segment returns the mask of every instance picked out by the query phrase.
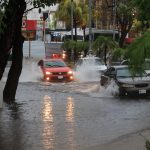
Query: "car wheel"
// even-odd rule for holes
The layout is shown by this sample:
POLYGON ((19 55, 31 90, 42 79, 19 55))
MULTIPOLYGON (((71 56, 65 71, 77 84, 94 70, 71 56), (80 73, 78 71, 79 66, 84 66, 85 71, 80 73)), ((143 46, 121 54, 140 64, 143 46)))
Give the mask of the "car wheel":
POLYGON ((126 93, 123 89, 119 89, 119 96, 125 96, 126 94, 126 93))
POLYGON ((103 86, 105 85, 103 83, 101 79, 100 81, 100 85, 103 86))

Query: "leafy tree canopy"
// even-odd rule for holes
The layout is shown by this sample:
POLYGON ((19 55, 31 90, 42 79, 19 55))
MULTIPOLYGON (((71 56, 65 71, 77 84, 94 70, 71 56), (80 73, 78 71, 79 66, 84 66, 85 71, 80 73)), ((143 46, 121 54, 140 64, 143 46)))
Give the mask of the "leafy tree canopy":
POLYGON ((136 71, 139 67, 140 66, 142 67, 144 63, 146 58, 150 58, 150 31, 147 31, 144 35, 139 38, 136 39, 135 42, 130 45, 129 46, 126 54, 127 58, 130 60, 130 64, 136 71))
POLYGON ((135 0, 135 5, 137 6, 139 13, 138 11, 139 15, 139 19, 141 20, 145 20, 144 21, 146 20, 150 20, 150 1, 148 0, 135 0))
MULTIPOLYGON (((34 9, 35 8, 38 8, 43 7, 44 8, 46 6, 50 6, 59 2, 61 2, 61 0, 26 0, 24 1, 28 4, 26 5, 32 5, 34 9)), ((0 5, 0 7, 1 9, 6 7, 9 1, 10 0, 1 0, 0 5)))

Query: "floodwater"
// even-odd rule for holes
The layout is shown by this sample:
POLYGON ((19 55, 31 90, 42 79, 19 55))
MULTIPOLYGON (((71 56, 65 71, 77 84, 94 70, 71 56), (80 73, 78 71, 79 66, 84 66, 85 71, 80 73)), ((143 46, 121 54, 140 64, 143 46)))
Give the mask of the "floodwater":
MULTIPOLYGON (((30 60, 26 59, 24 62, 24 68, 20 79, 16 97, 16 104, 9 105, 3 104, 3 109, 0 109, 0 149, 3 150, 85 150, 90 149, 97 145, 110 142, 110 141, 128 134, 133 133, 148 128, 150 123, 150 103, 149 99, 143 98, 144 99, 136 98, 127 98, 121 99, 113 96, 117 89, 113 83, 106 90, 99 86, 99 82, 88 82, 90 81, 82 82, 56 83, 43 82, 40 80, 41 74, 37 65, 37 60, 30 60)), ((3 83, 5 82, 5 78, 3 78, 3 83)))

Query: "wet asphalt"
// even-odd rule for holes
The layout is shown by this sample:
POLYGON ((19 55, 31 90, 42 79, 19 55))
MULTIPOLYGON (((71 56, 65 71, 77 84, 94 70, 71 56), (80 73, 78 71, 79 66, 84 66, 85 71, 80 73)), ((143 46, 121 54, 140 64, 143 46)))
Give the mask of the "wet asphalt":
POLYGON ((0 150, 86 150, 91 148, 96 145, 104 144, 121 136, 136 132, 143 129, 149 128, 150 122, 150 103, 149 98, 126 98, 122 99, 106 94, 101 93, 97 82, 81 83, 74 82, 70 83, 54 83, 32 82, 21 82, 18 87, 15 104, 9 105, 3 103, 3 107, 0 111, 0 150))

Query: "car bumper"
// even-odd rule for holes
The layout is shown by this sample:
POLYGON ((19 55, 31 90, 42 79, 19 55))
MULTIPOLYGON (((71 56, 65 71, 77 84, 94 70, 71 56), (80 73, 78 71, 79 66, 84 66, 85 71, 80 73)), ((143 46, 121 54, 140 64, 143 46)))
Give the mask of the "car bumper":
POLYGON ((68 76, 58 75, 53 75, 47 76, 49 75, 45 76, 44 75, 44 80, 47 81, 73 81, 74 79, 73 75, 68 76))
POLYGON ((150 95, 150 88, 136 89, 132 88, 134 89, 130 88, 122 88, 119 90, 124 92, 124 95, 128 95, 137 96, 138 95, 139 96, 150 95))

